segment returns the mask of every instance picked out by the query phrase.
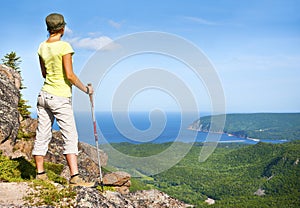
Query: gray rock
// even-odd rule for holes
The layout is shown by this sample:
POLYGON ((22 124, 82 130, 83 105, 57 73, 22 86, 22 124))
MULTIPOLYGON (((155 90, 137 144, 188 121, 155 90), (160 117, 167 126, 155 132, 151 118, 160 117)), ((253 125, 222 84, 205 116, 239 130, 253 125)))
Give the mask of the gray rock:
POLYGON ((122 171, 118 171, 116 172, 110 173, 105 175, 103 178, 103 184, 113 186, 122 186, 128 184, 128 180, 129 182, 131 175, 127 173, 122 171))
POLYGON ((91 208, 101 207, 114 208, 150 208, 148 207, 155 208, 180 208, 191 207, 191 205, 188 205, 176 199, 171 197, 164 193, 157 190, 145 190, 127 194, 121 194, 117 192, 106 191, 105 193, 101 193, 96 190, 91 188, 77 187, 76 189, 77 195, 76 199, 77 207, 84 208, 82 207, 91 208))
POLYGON ((19 91, 21 80, 19 73, 15 70, 3 65, 0 65, 0 122, 0 143, 2 143, 9 139, 15 140, 17 135, 20 123, 19 120, 19 113, 17 108, 20 97, 20 91, 19 91))
MULTIPOLYGON (((97 154, 92 153, 97 151, 94 146, 84 143, 79 142, 79 146, 78 163, 79 173, 88 181, 97 181, 99 177, 99 169, 97 159, 97 154)), ((69 169, 67 165, 66 160, 63 154, 63 144, 64 142, 61 135, 60 131, 53 131, 53 137, 49 145, 48 152, 44 160, 55 163, 59 163, 65 165, 62 176, 68 179, 70 176, 69 169)), ((99 149, 101 161, 101 166, 106 166, 108 157, 106 153, 99 149)))
POLYGON ((109 173, 103 176, 103 184, 107 186, 112 186, 118 192, 122 194, 128 194, 130 190, 129 189, 130 185, 131 187, 131 180, 130 182, 131 175, 125 172, 121 171, 117 171, 115 172, 109 173))

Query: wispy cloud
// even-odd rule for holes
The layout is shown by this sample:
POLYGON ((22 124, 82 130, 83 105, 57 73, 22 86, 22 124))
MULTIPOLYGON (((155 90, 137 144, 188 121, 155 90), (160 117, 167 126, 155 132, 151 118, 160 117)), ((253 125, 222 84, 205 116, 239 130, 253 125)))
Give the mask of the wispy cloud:
POLYGON ((298 71, 300 68, 300 56, 298 55, 290 55, 292 56, 284 55, 272 55, 268 56, 248 55, 243 55, 236 57, 229 62, 234 65, 235 65, 237 70, 245 69, 262 71, 271 70, 271 71, 278 70, 283 70, 287 71, 296 70, 298 71))
POLYGON ((111 20, 108 21, 108 22, 110 26, 114 27, 112 28, 120 29, 122 25, 122 23, 111 20))
POLYGON ((101 35, 98 33, 88 33, 87 37, 76 36, 70 28, 66 27, 65 29, 66 41, 70 42, 71 43, 73 47, 82 49, 91 50, 100 50, 98 49, 107 50, 111 50, 115 48, 116 47, 113 43, 113 40, 109 37, 102 35, 101 35))
POLYGON ((73 33, 73 31, 67 26, 65 26, 65 32, 64 30, 65 35, 71 36, 73 33))
POLYGON ((109 50, 113 48, 111 47, 107 47, 108 45, 109 44, 113 42, 114 41, 110 38, 106 36, 99 36, 101 37, 96 37, 92 38, 90 37, 84 38, 76 37, 68 40, 74 47, 83 49, 92 50, 97 50, 102 49, 109 50))
POLYGON ((200 24, 205 25, 218 25, 218 23, 204 19, 199 17, 186 16, 182 17, 186 20, 200 24))

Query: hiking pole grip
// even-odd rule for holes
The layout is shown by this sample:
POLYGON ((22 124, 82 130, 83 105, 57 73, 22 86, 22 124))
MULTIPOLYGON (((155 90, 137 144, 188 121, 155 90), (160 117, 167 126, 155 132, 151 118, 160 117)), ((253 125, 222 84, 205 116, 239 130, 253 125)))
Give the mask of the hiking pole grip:
MULTIPOLYGON (((89 96, 91 108, 92 118, 95 126, 95 117, 94 106, 93 93, 89 94, 89 96)), ((87 85, 92 87, 92 84, 91 83, 87 83, 89 84, 87 85)))
MULTIPOLYGON (((93 102, 93 93, 91 93, 90 95, 89 93, 90 102, 93 108, 94 105, 93 102)), ((87 86, 92 87, 92 84, 90 83, 88 83, 87 86)))

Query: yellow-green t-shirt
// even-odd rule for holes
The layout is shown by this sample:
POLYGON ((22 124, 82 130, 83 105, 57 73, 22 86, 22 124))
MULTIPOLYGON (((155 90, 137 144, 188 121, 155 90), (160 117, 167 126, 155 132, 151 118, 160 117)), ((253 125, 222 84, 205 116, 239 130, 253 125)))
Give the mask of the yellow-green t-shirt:
POLYGON ((38 55, 43 59, 45 66, 46 72, 46 76, 42 90, 57 96, 68 97, 72 96, 72 86, 66 76, 63 68, 62 57, 63 56, 70 53, 73 54, 74 52, 70 44, 64 41, 58 41, 49 43, 47 42, 42 42, 39 47, 38 51, 38 55))

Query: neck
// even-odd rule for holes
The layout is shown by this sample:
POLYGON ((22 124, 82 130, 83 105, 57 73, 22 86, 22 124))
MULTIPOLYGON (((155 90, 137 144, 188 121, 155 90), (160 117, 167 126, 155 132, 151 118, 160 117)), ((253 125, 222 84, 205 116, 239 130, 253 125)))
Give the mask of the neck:
POLYGON ((47 42, 52 42, 59 41, 61 38, 61 34, 59 33, 53 33, 55 34, 50 34, 49 38, 48 38, 47 42))

